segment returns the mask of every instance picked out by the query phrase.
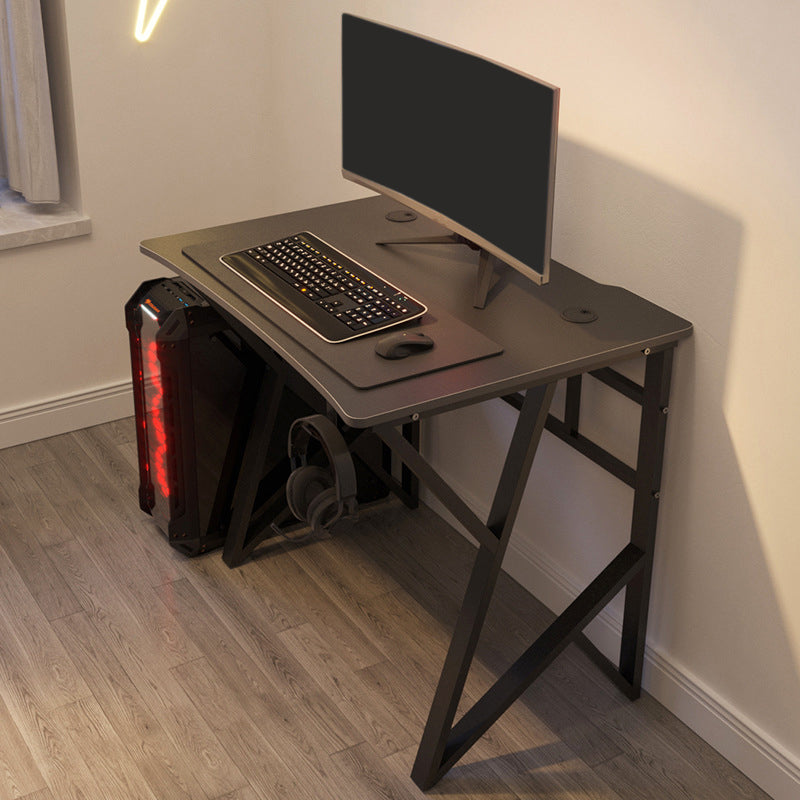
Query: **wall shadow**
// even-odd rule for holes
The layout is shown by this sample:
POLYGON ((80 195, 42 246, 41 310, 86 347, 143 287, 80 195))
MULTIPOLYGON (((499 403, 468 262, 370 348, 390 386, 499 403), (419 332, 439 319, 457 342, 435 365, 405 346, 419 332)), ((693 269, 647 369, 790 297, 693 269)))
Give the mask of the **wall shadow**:
POLYGON ((692 321, 695 335, 677 348, 674 372, 649 639, 659 651, 710 684, 734 707, 782 741, 800 743, 800 702, 789 712, 786 697, 800 698, 798 653, 794 651, 775 580, 762 542, 769 532, 759 529, 726 417, 725 402, 745 231, 740 220, 704 199, 571 139, 560 140, 553 255, 604 282, 618 283, 692 321), (766 653, 770 663, 771 681, 762 682, 760 675, 766 653))
MULTIPOLYGON (((724 413, 726 380, 744 237, 742 221, 706 200, 579 142, 561 136, 559 142, 553 258, 598 281, 623 286, 693 322, 695 334, 676 351, 648 643, 696 686, 709 689, 746 728, 754 723, 789 750, 800 738, 800 685, 796 658, 762 541, 724 413), (762 679, 764 659, 770 662, 770 681, 762 679)), ((559 446, 547 446, 547 462, 536 460, 514 538, 530 541, 563 569, 566 582, 586 583, 620 540, 615 524, 628 519, 627 490, 559 446)), ((477 482, 464 459, 463 431, 470 427, 469 449, 491 454, 493 428, 480 420, 493 412, 485 408, 465 411, 456 426, 442 418, 433 427, 431 453, 448 479, 481 505, 488 504, 485 475, 477 482)), ((635 452, 636 427, 625 400, 612 398, 603 387, 588 390, 582 422, 588 435, 626 458, 635 452)), ((640 367, 622 367, 635 378, 640 367)))

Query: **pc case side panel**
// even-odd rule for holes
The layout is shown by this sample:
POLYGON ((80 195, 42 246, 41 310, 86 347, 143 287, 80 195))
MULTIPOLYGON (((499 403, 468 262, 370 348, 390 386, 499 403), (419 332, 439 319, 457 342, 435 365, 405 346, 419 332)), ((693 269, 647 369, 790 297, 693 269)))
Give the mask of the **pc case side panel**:
POLYGON ((206 306, 189 306, 175 312, 161 327, 158 338, 162 369, 165 403, 165 421, 169 439, 169 473, 175 475, 176 493, 167 528, 169 543, 187 555, 196 555, 221 545, 224 541, 223 520, 213 515, 218 493, 227 491, 220 478, 227 473, 226 461, 238 455, 230 452, 231 435, 243 385, 245 367, 235 348, 225 346, 224 323, 214 310, 206 306))
POLYGON ((176 309, 164 320, 155 337, 148 345, 145 358, 146 384, 151 392, 147 401, 150 414, 149 435, 152 441, 151 448, 156 500, 153 514, 171 544, 184 540, 195 541, 200 535, 197 510, 196 451, 194 443, 194 421, 188 334, 185 318, 186 309, 176 309))
MULTIPOLYGON (((234 428, 242 423, 240 411, 243 401, 242 395, 249 362, 247 355, 240 350, 228 331, 214 331, 192 336, 189 340, 189 368, 191 372, 193 425, 195 456, 194 475, 197 498, 198 527, 203 538, 198 544, 198 553, 223 545, 229 519, 224 512, 232 499, 233 485, 232 481, 242 457, 240 439, 234 428)), ((190 323, 195 315, 190 313, 190 323)))

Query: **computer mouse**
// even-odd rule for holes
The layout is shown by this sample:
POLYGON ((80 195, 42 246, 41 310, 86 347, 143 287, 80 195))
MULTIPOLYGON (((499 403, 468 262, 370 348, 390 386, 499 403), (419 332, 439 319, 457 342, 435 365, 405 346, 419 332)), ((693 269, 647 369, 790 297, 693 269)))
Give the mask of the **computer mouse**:
POLYGON ((380 356, 387 359, 401 359, 413 354, 426 351, 434 346, 434 341, 426 334, 414 332, 396 332, 382 338, 376 343, 375 352, 380 356))

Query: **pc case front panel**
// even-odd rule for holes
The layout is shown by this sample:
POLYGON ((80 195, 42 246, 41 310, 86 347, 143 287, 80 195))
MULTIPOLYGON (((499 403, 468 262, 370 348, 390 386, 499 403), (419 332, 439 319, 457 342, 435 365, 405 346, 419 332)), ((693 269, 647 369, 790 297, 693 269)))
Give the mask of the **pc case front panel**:
POLYGON ((228 457, 234 420, 239 407, 246 368, 235 344, 227 341, 223 320, 185 284, 174 279, 144 283, 125 307, 130 339, 140 477, 139 501, 141 509, 151 514, 172 545, 191 556, 220 545, 224 539, 220 495, 226 488, 220 484, 228 457))

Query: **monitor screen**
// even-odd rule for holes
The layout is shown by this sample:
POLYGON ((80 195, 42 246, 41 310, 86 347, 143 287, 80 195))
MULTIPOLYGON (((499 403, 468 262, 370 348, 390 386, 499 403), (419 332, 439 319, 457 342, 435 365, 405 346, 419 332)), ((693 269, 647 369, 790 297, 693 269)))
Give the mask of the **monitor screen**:
POLYGON ((559 93, 559 89, 494 62, 411 33, 345 14, 342 19, 343 176, 394 198, 449 228, 539 283, 547 282, 549 270, 559 93))

